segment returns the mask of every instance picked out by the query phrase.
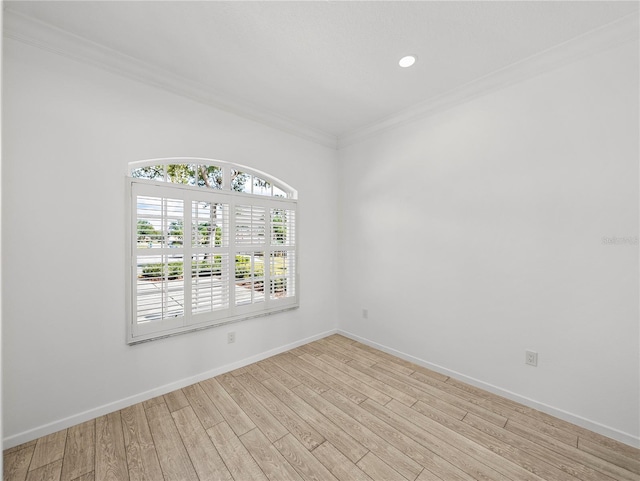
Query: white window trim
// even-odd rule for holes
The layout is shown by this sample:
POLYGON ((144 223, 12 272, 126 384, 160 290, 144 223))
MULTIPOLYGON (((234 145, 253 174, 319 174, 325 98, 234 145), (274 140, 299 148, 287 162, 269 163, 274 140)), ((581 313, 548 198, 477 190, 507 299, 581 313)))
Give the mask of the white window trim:
MULTIPOLYGON (((298 242, 297 228, 299 220, 295 219, 293 230, 294 244, 285 246, 271 245, 271 208, 297 211, 297 191, 273 176, 242 165, 217 160, 198 158, 166 158, 131 162, 125 181, 126 189, 126 279, 127 343, 131 345, 232 323, 294 309, 299 306, 299 284, 297 248, 298 242), (178 318, 167 318, 145 324, 138 323, 136 310, 138 250, 136 246, 137 236, 137 194, 151 194, 160 195, 164 193, 186 202, 201 201, 208 197, 215 198, 215 202, 229 204, 229 246, 224 252, 228 253, 229 291, 229 305, 227 309, 194 314, 187 309, 191 302, 191 287, 193 280, 185 271, 184 306, 184 315, 178 318), (132 172, 141 167, 174 164, 194 164, 220 167, 223 172, 222 190, 133 177, 132 172), (236 253, 245 251, 264 252, 264 283, 263 287, 264 301, 243 305, 236 305, 234 301, 236 287, 235 270, 236 253), (266 208, 265 245, 235 245, 234 214, 236 205, 254 205, 266 208), (270 276, 268 266, 271 252, 291 251, 295 261, 293 274, 294 294, 288 297, 272 299, 270 295, 270 276), (286 194, 285 198, 232 191, 230 180, 233 169, 265 180, 286 194)), ((183 269, 190 271, 192 255, 196 249, 191 246, 189 215, 185 215, 183 230, 184 238, 180 250, 183 254, 183 269)), ((184 212, 192 210, 184 206, 184 212)))

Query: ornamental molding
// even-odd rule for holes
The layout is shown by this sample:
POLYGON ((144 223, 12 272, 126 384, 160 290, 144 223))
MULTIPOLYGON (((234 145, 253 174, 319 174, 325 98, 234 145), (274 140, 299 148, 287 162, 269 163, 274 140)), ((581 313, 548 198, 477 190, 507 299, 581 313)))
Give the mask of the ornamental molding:
POLYGON ((4 12, 4 23, 3 32, 5 37, 154 86, 213 107, 297 136, 334 149, 340 149, 401 126, 430 116, 482 96, 564 66, 581 59, 628 42, 638 41, 639 33, 638 12, 631 14, 479 78, 372 123, 338 136, 307 126, 273 112, 211 90, 201 83, 190 80, 141 60, 121 53, 54 26, 6 8, 4 12))

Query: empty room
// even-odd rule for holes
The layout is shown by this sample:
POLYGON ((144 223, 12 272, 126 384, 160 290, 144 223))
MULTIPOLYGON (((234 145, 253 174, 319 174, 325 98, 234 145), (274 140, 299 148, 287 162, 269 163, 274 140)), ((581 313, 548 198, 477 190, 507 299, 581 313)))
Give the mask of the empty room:
POLYGON ((1 319, 3 480, 8 481, 198 480, 393 481, 636 481, 640 480, 639 161, 640 153, 639 2, 623 1, 80 1, 3 1, 2 13, 1 319))

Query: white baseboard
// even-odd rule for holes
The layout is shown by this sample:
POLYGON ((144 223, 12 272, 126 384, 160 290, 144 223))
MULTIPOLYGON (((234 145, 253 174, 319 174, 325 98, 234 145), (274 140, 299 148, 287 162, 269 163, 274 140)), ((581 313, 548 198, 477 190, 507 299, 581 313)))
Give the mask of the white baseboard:
POLYGON ((340 329, 334 329, 296 341, 202 373, 186 378, 110 403, 7 437, 3 439, 3 449, 7 449, 58 431, 167 393, 262 360, 336 333, 406 360, 512 400, 611 438, 634 447, 640 447, 640 438, 630 434, 520 395, 463 374, 429 362, 340 329))
POLYGON ((640 437, 616 429, 563 410, 520 395, 485 382, 410 355, 346 331, 337 328, 337 333, 346 337, 413 363, 443 374, 522 404, 563 420, 637 448, 640 448, 640 437))
POLYGON ((95 418, 127 407, 187 386, 254 363, 328 336, 337 333, 337 328, 287 344, 214 369, 186 378, 113 402, 95 408, 10 436, 3 439, 3 449, 7 449, 76 425, 95 418))

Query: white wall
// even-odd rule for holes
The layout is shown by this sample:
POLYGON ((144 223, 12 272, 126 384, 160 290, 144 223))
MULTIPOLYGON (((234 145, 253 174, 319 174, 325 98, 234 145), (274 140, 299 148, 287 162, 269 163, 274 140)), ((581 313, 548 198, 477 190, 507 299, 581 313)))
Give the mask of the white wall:
POLYGON ((186 379, 240 362, 333 329, 337 327, 336 288, 337 225, 336 212, 335 151, 235 116, 11 40, 5 40, 2 198, 3 236, 3 404, 6 447, 58 429, 148 395, 147 391, 180 384, 186 379), (171 156, 207 157, 239 163, 270 173, 299 190, 301 307, 295 311, 135 346, 125 345, 125 209, 124 178, 128 161, 171 156), (231 329, 237 332, 237 343, 228 346, 225 333, 231 329))
POLYGON ((639 435, 638 246, 602 244, 602 237, 638 236, 638 48, 628 45, 573 64, 347 148, 339 153, 270 128, 10 40, 4 44, 2 213, 3 305, 3 401, 5 448, 149 395, 336 328, 387 347, 628 442, 639 435), (125 344, 124 177, 127 161, 168 156, 203 156, 245 164, 275 175, 300 190, 301 309, 235 325, 237 344, 226 345, 226 326, 131 347, 125 344), (538 368, 523 365, 525 348, 540 352, 538 368), (361 309, 369 309, 369 320, 361 319, 361 309))
POLYGON ((340 326, 343 331, 440 367, 451 373, 628 442, 638 442, 639 431, 638 220, 638 43, 604 52, 346 148, 340 151, 340 326), (603 245, 602 237, 635 237, 635 245, 603 245), (525 348, 539 352, 538 368, 524 365, 525 348), (368 309, 368 319, 362 318, 362 308, 368 309))

